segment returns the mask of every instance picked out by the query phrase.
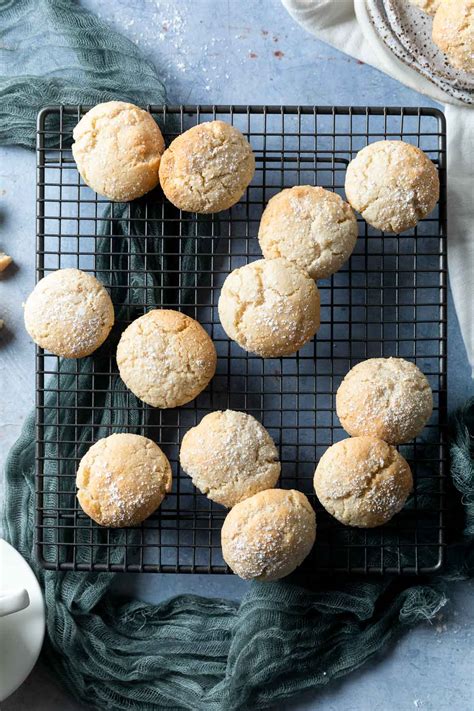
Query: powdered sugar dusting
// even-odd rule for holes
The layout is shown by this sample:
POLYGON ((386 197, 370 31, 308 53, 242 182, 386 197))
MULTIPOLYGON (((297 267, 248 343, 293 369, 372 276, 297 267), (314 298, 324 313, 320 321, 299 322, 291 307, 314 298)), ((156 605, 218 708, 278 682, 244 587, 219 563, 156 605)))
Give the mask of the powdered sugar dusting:
POLYGON ((414 363, 399 358, 374 358, 362 362, 351 369, 339 387, 336 398, 336 410, 343 426, 350 435, 373 435, 392 443, 406 442, 419 434, 431 415, 433 404, 432 392, 427 379, 414 363))
POLYGON ((358 232, 356 219, 350 207, 337 194, 319 187, 301 185, 283 190, 275 195, 269 202, 262 216, 259 229, 258 237, 264 256, 269 259, 283 257, 293 262, 300 268, 307 271, 313 279, 325 278, 336 272, 349 257, 355 246, 358 232))
POLYGON ((395 233, 403 232, 415 226, 417 222, 432 211, 439 197, 439 179, 436 167, 422 150, 403 141, 385 140, 370 144, 361 150, 348 166, 345 181, 345 188, 348 199, 353 208, 361 213, 365 220, 375 228, 395 233))
POLYGON ((298 566, 308 554, 315 540, 316 525, 314 512, 305 496, 298 491, 268 490, 259 493, 235 506, 225 520, 222 532, 222 542, 224 558, 234 572, 244 579, 274 580, 286 576, 298 566))
POLYGON ((147 517, 158 507, 171 485, 171 469, 167 459, 159 447, 147 438, 131 434, 116 434, 100 440, 91 447, 81 461, 77 475, 78 498, 85 511, 101 525, 119 527, 135 524, 147 517))
POLYGON ((284 259, 258 260, 232 272, 225 280, 219 301, 219 316, 226 333, 244 348, 263 357, 274 357, 293 353, 313 337, 319 325, 319 293, 312 279, 290 262, 284 259))
POLYGON ((102 285, 93 276, 75 269, 66 269, 53 272, 39 282, 25 304, 25 325, 33 340, 44 348, 64 357, 83 357, 98 348, 108 335, 114 320, 114 313, 112 303, 108 294, 102 285))
POLYGON ((402 508, 412 488, 412 477, 408 465, 395 448, 378 439, 370 437, 356 437, 336 443, 325 452, 316 469, 314 481, 317 495, 323 505, 332 515, 345 524, 364 527, 378 526, 387 521, 402 508))
POLYGON ((278 460, 278 452, 268 432, 254 417, 242 412, 228 410, 214 412, 204 417, 198 425, 187 432, 181 446, 180 459, 183 469, 191 476, 196 487, 215 501, 229 507, 259 491, 274 487, 280 474, 280 464, 278 460))

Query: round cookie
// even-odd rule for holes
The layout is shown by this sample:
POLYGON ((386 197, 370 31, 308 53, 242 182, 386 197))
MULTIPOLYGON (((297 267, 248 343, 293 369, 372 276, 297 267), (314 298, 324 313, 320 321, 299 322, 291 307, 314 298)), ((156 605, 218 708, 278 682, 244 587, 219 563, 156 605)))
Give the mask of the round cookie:
POLYGON ((171 491, 172 477, 170 463, 158 445, 148 438, 134 434, 122 433, 111 435, 98 441, 92 445, 80 462, 76 477, 77 497, 83 511, 100 525, 114 528, 137 525, 149 516, 159 507, 167 492, 171 491))
POLYGON ((470 73, 474 73, 474 0, 441 0, 433 20, 432 37, 434 42, 446 55, 451 65, 460 70, 470 73))
POLYGON ((409 0, 410 4, 418 7, 426 13, 432 15, 434 15, 440 4, 441 0, 409 0))
POLYGON ((78 358, 90 355, 105 341, 114 323, 114 308, 110 297, 104 286, 93 276, 78 269, 68 268, 50 273, 38 282, 26 301, 24 308, 24 319, 26 330, 36 344, 55 355, 67 358, 78 358))
POLYGON ((316 535, 316 518, 313 508, 305 495, 295 490, 270 489, 258 493, 235 505, 227 515, 221 531, 222 556, 230 568, 241 578, 268 581, 277 580, 290 574, 300 565, 312 549, 316 535))
POLYGON ((180 451, 180 462, 184 471, 191 476, 195 486, 212 500, 229 508, 260 491, 274 487, 280 475, 280 466, 277 449, 267 430, 252 416, 243 412, 228 410, 213 412, 205 416, 198 425, 189 430, 183 438, 180 451))
POLYGON ((394 447, 379 439, 372 437, 354 437, 338 442, 327 449, 319 462, 314 475, 314 487, 319 500, 324 508, 342 524, 363 528, 370 528, 384 524, 402 509, 413 488, 413 480, 409 465, 394 447))
POLYGON ((258 260, 235 270, 228 275, 223 285, 218 304, 218 311, 222 326, 229 337, 234 340, 244 349, 265 358, 276 357, 292 354, 313 338, 320 325, 320 302, 318 289, 309 275, 287 260, 281 258, 270 260, 258 260))
POLYGON ((164 140, 159 127, 148 112, 132 104, 119 101, 111 101, 97 105, 84 115, 74 129, 72 151, 79 172, 86 184, 96 192, 114 201, 130 201, 143 195, 153 189, 159 183, 159 169, 161 157, 165 148, 164 140))
POLYGON ((251 146, 238 129, 222 121, 215 120, 195 126, 173 140, 163 156, 159 172, 161 185, 164 193, 173 205, 188 212, 213 213, 227 209, 239 201, 253 177, 255 170, 255 160, 251 146))
POLYGON ((431 416, 433 405, 432 391, 426 377, 415 364, 400 358, 372 358, 359 363, 348 372, 338 389, 336 397, 336 411, 343 427, 350 435, 372 435, 392 444, 408 442, 420 433, 431 416))
POLYGON ((117 350, 117 362, 121 378, 129 389, 140 399, 153 407, 164 408, 173 408, 189 402, 205 389, 215 373, 217 358, 215 348, 211 339, 199 323, 188 316, 177 311, 164 309, 154 309, 131 323, 122 334, 117 350))
POLYGON ((355 246, 358 233, 356 218, 349 205, 337 194, 319 187, 307 186, 297 186, 281 191, 271 198, 262 216, 259 229, 258 238, 264 257, 268 259, 283 257, 293 262, 301 269, 307 271, 313 279, 325 278, 336 272, 350 256, 355 246))
POLYGON ((413 227, 433 210, 439 198, 439 179, 436 167, 421 149, 402 141, 388 140, 375 142, 363 148, 349 164, 346 172, 345 189, 348 200, 352 207, 359 212, 367 223, 378 229, 392 233, 401 233, 413 227))

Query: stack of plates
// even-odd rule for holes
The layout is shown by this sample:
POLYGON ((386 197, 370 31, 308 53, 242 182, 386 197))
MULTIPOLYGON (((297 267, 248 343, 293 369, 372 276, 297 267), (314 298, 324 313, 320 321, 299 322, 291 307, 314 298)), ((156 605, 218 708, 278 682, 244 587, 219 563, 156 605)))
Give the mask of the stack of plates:
POLYGON ((392 55, 389 60, 393 62, 393 55, 407 67, 418 74, 418 80, 431 82, 457 102, 474 104, 474 76, 455 69, 449 64, 444 53, 434 44, 431 37, 432 25, 432 17, 426 14, 406 0, 366 0, 355 4, 357 18, 365 34, 370 36, 370 41, 383 56, 392 55))

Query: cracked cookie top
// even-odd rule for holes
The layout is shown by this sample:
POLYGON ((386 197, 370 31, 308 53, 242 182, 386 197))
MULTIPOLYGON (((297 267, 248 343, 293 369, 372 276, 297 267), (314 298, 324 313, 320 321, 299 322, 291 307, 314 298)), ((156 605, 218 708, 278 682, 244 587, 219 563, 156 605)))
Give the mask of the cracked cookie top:
POLYGON ((277 449, 270 435, 260 422, 247 413, 230 410, 213 412, 205 416, 198 425, 189 430, 183 438, 180 451, 180 462, 184 471, 191 476, 195 486, 212 500, 230 508, 242 500, 260 491, 274 487, 280 475, 280 466, 277 449))
POLYGON ((319 500, 325 509, 343 524, 363 528, 370 528, 384 524, 402 509, 413 488, 412 474, 409 465, 394 447, 376 437, 352 437, 341 441, 328 448, 317 465, 314 477, 314 487, 319 500))
POLYGON ((418 7, 427 14, 434 15, 439 6, 441 0, 409 0, 410 4, 418 7))
POLYGON ((415 364, 400 358, 372 358, 359 363, 348 372, 338 389, 336 397, 336 411, 343 427, 351 435, 372 435, 392 444, 408 442, 420 433, 431 416, 433 405, 432 391, 427 378, 415 364))
POLYGON ((433 40, 446 55, 451 65, 460 70, 470 73, 474 73, 474 0, 440 0, 433 22, 432 36, 433 40))
POLYGON ((72 151, 79 172, 85 183, 96 192, 114 201, 130 201, 143 195, 155 187, 159 181, 159 165, 165 146, 163 137, 157 124, 149 113, 132 104, 118 101, 112 101, 97 105, 85 114, 74 129, 72 151))
POLYGON ((217 356, 213 342, 199 323, 188 316, 177 311, 164 309, 154 309, 132 322, 122 334, 117 350, 117 362, 121 378, 129 389, 140 399, 154 407, 165 408, 173 408, 193 400, 201 391, 205 389, 215 373, 217 356))
POLYGON ((256 579, 262 581, 270 581, 279 579, 288 575, 299 566, 310 552, 316 537, 316 520, 315 513, 307 497, 301 492, 294 490, 270 489, 260 492, 235 505, 227 515, 222 528, 221 537, 222 551, 224 559, 234 573, 245 579, 256 579))
POLYGON ((269 260, 258 260, 235 270, 228 275, 223 285, 218 304, 219 317, 225 332, 243 348, 265 358, 289 355, 297 351, 306 343, 313 338, 320 324, 320 302, 318 290, 313 280, 293 263, 281 258, 269 260))
POLYGON ((77 497, 80 504, 85 513, 102 526, 117 527, 136 525, 149 516, 159 507, 167 492, 171 491, 172 477, 170 463, 158 445, 146 437, 128 433, 120 433, 101 439, 91 446, 80 462, 76 477, 77 497))
POLYGON ((271 198, 262 216, 259 229, 258 238, 264 257, 268 259, 283 257, 293 262, 300 268, 307 271, 313 279, 325 278, 336 272, 350 256, 355 246, 358 232, 356 218, 350 206, 337 194, 319 187, 307 186, 297 186, 281 191, 271 198))
POLYGON ((185 211, 201 213, 213 213, 227 209, 239 201, 253 177, 255 170, 255 160, 251 146, 238 129, 227 123, 217 120, 200 124, 191 128, 173 140, 163 156, 159 172, 161 185, 165 195, 175 206, 185 211))
POLYGON ((349 204, 372 226, 383 231, 397 234, 412 228, 433 210, 439 198, 439 179, 436 167, 424 152, 416 146, 395 140, 387 140, 373 143, 363 148, 349 164, 346 172, 345 189, 349 204))
POLYGON ((55 355, 67 358, 78 358, 90 355, 105 341, 114 323, 114 308, 110 297, 104 286, 92 275, 77 269, 69 268, 52 272, 39 281, 26 301, 24 309, 24 318, 26 330, 36 344, 55 355))

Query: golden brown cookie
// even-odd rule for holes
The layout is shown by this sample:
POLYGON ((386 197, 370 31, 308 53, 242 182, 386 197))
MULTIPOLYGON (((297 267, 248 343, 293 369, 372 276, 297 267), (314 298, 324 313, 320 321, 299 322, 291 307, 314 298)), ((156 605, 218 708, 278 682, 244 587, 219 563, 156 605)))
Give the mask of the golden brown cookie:
POLYGON ((114 323, 114 309, 109 295, 105 288, 94 276, 77 269, 68 268, 52 272, 39 281, 25 302, 24 313, 25 327, 31 337, 36 344, 53 354, 67 358, 80 358, 91 354, 105 341, 114 323))
POLYGON ((313 508, 305 495, 295 490, 270 489, 258 493, 235 505, 227 515, 223 525, 221 535, 222 551, 224 559, 234 573, 245 579, 255 579, 261 581, 270 581, 279 579, 288 575, 300 565, 312 549, 316 535, 316 518, 313 508))
POLYGON ((361 214, 366 222, 378 229, 391 233, 401 233, 413 227, 433 210, 439 198, 440 185, 436 167, 423 151, 417 147, 402 141, 387 140, 373 143, 360 150, 355 158, 348 165, 345 182, 345 189, 348 200, 352 207, 361 214))
POLYGON ((336 397, 336 411, 343 427, 351 435, 372 435, 392 444, 408 442, 420 433, 431 416, 433 405, 432 391, 426 377, 415 364, 400 358, 372 358, 359 363, 348 372, 338 389, 336 397))
POLYGON ((255 170, 255 160, 251 146, 238 129, 227 123, 217 120, 197 125, 174 139, 163 155, 159 173, 161 186, 166 196, 176 207, 190 212, 205 213, 213 213, 227 209, 239 201, 253 177, 255 170))
POLYGON ((377 438, 364 436, 345 439, 329 447, 319 461, 314 476, 314 487, 319 500, 325 509, 343 524, 363 528, 370 528, 384 524, 402 509, 413 488, 413 482, 410 468, 405 460, 394 447, 377 438))
POLYGON ((451 65, 460 70, 470 73, 474 73, 474 0, 440 0, 433 22, 432 34, 433 40, 446 55, 451 65))
POLYGON ((79 172, 85 183, 96 192, 114 201, 130 201, 139 197, 153 189, 159 183, 159 169, 161 158, 165 148, 164 139, 158 126, 151 115, 146 111, 132 104, 119 101, 113 101, 97 105, 86 114, 82 118, 74 129, 72 151, 79 172))
POLYGON ((309 275, 287 260, 281 258, 270 260, 262 259, 246 265, 231 272, 224 281, 218 304, 218 311, 222 326, 229 337, 234 340, 244 349, 266 358, 277 357, 292 354, 313 338, 320 325, 320 303, 318 289, 309 275))
POLYGON ((76 483, 78 489, 77 496, 80 504, 85 513, 102 526, 115 527, 131 526, 138 524, 149 516, 159 507, 167 492, 171 491, 172 477, 171 468, 168 460, 158 445, 148 438, 134 434, 120 433, 101 439, 92 445, 81 461, 77 472, 76 483))
POLYGON ((205 389, 215 373, 217 357, 213 342, 199 323, 188 316, 177 311, 166 309, 154 309, 132 322, 122 334, 117 350, 117 361, 121 378, 130 390, 140 399, 154 407, 165 408, 173 408, 193 400, 201 391, 205 389))
POLYGON ((260 491, 274 487, 280 475, 280 465, 277 448, 267 430, 253 417, 247 413, 230 410, 213 412, 205 416, 198 425, 189 430, 183 438, 180 451, 180 462, 183 469, 192 479, 195 486, 212 500, 230 508, 242 500, 260 491))
POLYGON ((283 257, 293 262, 301 269, 306 271, 314 279, 326 278, 337 271, 350 256, 355 246, 358 233, 357 222, 351 207, 337 194, 319 187, 307 186, 297 186, 281 191, 271 198, 262 216, 259 229, 258 238, 264 257, 268 259, 283 257))

